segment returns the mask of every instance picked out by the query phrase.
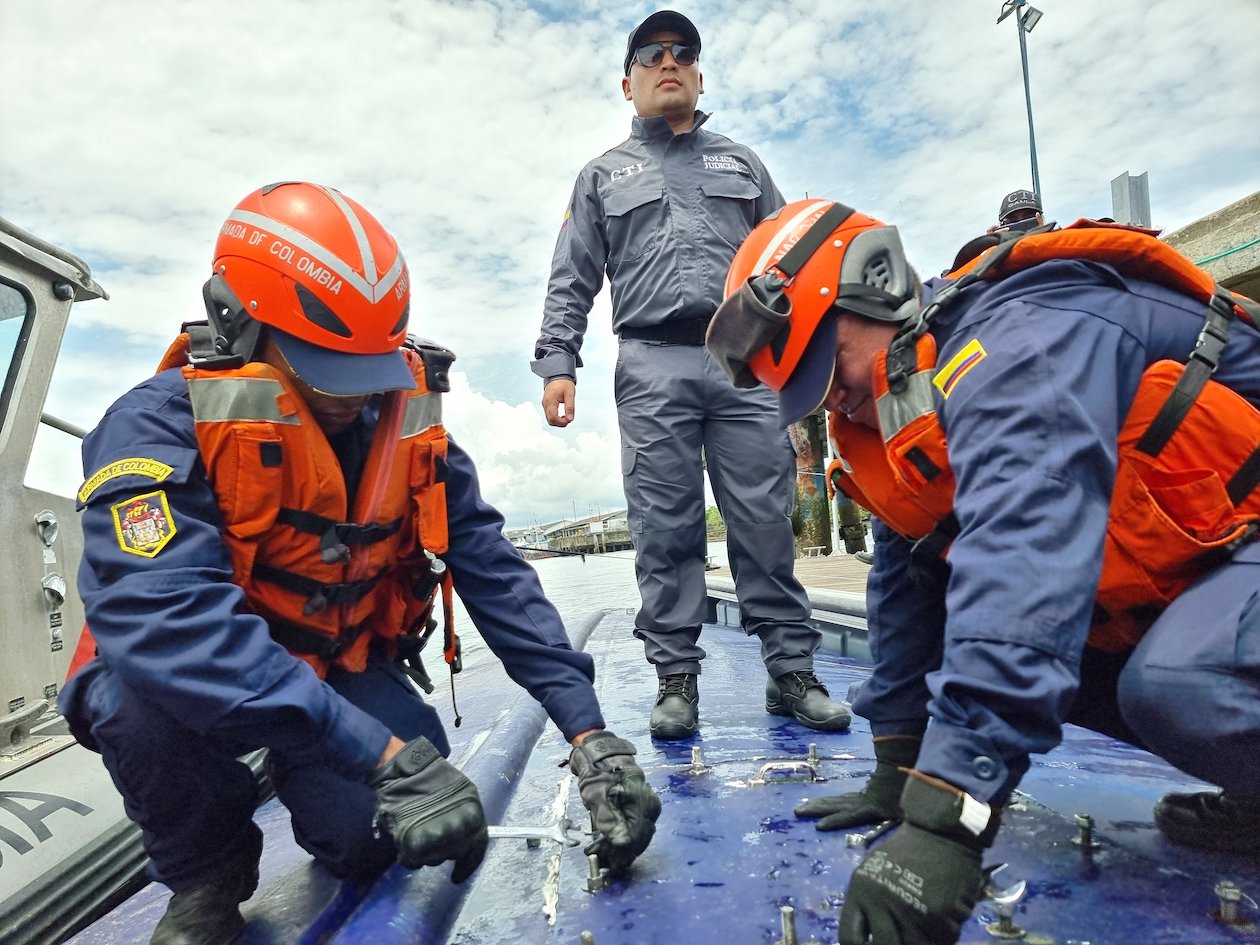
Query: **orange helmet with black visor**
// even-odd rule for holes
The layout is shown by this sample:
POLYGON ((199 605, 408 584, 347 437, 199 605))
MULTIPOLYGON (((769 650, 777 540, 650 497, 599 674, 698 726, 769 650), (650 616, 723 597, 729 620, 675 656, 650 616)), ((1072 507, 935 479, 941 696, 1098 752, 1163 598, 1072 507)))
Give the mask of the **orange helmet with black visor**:
POLYGON ((706 339, 710 351, 738 387, 752 387, 761 382, 780 394, 780 420, 785 426, 815 411, 829 393, 835 364, 838 311, 850 311, 882 322, 903 323, 917 311, 919 280, 907 261, 896 229, 840 203, 823 200, 791 202, 758 225, 741 245, 727 274, 726 299, 715 314, 706 339))

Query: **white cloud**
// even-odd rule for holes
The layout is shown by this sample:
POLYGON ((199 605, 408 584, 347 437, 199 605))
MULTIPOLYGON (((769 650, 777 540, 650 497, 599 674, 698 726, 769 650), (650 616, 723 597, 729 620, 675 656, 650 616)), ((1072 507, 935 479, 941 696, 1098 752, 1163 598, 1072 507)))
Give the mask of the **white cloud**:
MULTIPOLYGON (((200 291, 218 225, 241 195, 269 180, 305 178, 339 187, 379 215, 399 236, 415 275, 415 331, 451 346, 474 372, 449 401, 453 430, 479 460, 489 497, 516 523, 588 507, 615 492, 619 449, 610 391, 614 353, 605 295, 593 313, 579 385, 578 422, 562 433, 547 428, 536 405, 540 385, 528 368, 557 227, 578 169, 624 137, 631 112, 618 87, 626 32, 654 6, 575 3, 295 0, 57 2, 5 5, 0 13, 0 82, 5 90, 0 175, 0 215, 89 259, 114 299, 76 308, 48 409, 90 427, 111 401, 151 370, 181 321, 200 316, 200 291)), ((769 7, 755 0, 696 0, 683 8, 701 29, 709 127, 755 146, 790 200, 808 193, 842 199, 900 226, 910 254, 923 273, 939 272, 960 244, 992 222, 1001 194, 1030 182, 1023 86, 1014 23, 994 24, 1000 2, 798 2, 769 7)), ((1044 18, 1027 40, 1040 172, 1048 213, 1061 221, 1110 211, 1110 178, 1148 170, 1155 223, 1173 229, 1257 189, 1260 67, 1250 49, 1260 32, 1260 5, 1229 0, 1043 0, 1044 18)))

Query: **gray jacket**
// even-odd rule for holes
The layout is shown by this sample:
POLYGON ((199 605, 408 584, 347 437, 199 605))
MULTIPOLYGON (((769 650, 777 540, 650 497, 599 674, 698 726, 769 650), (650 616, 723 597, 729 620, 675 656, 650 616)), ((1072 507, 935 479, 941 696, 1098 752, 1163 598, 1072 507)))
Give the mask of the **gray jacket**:
POLYGON ((709 116, 697 111, 694 129, 675 136, 664 117, 633 118, 631 138, 587 164, 579 174, 555 249, 540 334, 531 368, 539 377, 575 376, 591 306, 607 272, 611 287, 613 331, 655 326, 675 319, 709 319, 723 297, 726 274, 737 247, 757 223, 785 202, 759 157, 751 149, 701 127, 709 116))

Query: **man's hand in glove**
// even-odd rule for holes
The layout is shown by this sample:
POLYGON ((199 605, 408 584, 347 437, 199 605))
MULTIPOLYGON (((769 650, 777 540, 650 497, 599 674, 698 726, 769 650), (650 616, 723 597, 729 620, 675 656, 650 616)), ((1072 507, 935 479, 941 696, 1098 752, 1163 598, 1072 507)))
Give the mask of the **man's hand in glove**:
POLYGON ((867 855, 852 876, 840 918, 839 945, 867 945, 869 940, 882 945, 954 945, 983 890, 985 879, 981 865, 981 852, 991 844, 999 823, 998 811, 943 781, 912 770, 901 799, 904 821, 888 841, 867 855))
POLYGON ((578 782, 581 799, 593 816, 594 827, 600 836, 584 849, 587 854, 596 854, 612 871, 624 870, 646 849, 654 833, 661 806, 659 799, 647 783, 643 771, 634 763, 635 746, 608 731, 600 730, 587 735, 570 753, 570 767, 578 782))
POLYGON ((449 860, 455 860, 451 880, 461 884, 480 864, 486 852, 488 835, 484 813, 476 786, 443 757, 427 739, 418 737, 403 746, 389 761, 374 772, 368 783, 377 791, 375 827, 388 835, 397 846, 399 863, 408 868, 437 865, 449 860))
POLYGON ((835 830, 876 823, 901 817, 900 798, 906 779, 906 774, 898 768, 911 768, 917 760, 921 739, 911 736, 886 736, 874 738, 876 766, 865 787, 860 791, 840 795, 810 799, 797 806, 794 811, 799 818, 820 818, 815 827, 819 830, 835 830))

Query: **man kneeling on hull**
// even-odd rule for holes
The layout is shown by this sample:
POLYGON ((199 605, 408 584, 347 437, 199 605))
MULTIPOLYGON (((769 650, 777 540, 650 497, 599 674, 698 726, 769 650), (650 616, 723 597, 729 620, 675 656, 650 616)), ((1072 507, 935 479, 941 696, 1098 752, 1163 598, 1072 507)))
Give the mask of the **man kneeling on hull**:
POLYGON ((424 680, 416 661, 442 597, 444 653, 455 672, 459 651, 449 619, 453 586, 488 644, 572 743, 571 766, 600 835, 589 848, 614 868, 625 868, 649 844, 661 805, 633 759, 634 745, 604 730, 590 657, 574 650, 535 573, 501 534, 502 517, 482 499, 473 462, 446 434, 439 409, 452 353, 408 336, 409 273, 395 239, 369 212, 332 188, 285 182, 249 194, 221 229, 205 294, 209 322, 191 325, 169 349, 158 374, 121 397, 83 444, 85 553, 78 581, 99 654, 71 678, 59 702, 79 741, 100 753, 142 833, 151 876, 174 891, 152 945, 228 945, 244 927, 238 907, 257 887, 262 837, 253 821, 255 778, 237 756, 263 746, 277 795, 291 812, 296 841, 337 877, 371 878, 397 860, 411 868, 453 861, 452 882, 461 882, 477 868, 487 848, 486 822, 476 786, 444 758, 450 751, 441 721, 404 676, 404 668, 424 680))
POLYGON ((1055 747, 1068 720, 1144 747, 1222 791, 1165 796, 1154 813, 1170 842, 1244 854, 1260 850, 1260 542, 1260 306, 1217 287, 1211 277, 1145 231, 1090 222, 1004 241, 947 278, 922 286, 904 257, 897 230, 838 203, 806 201, 788 205, 753 231, 733 262, 723 302, 706 341, 735 382, 778 390, 784 423, 826 406, 835 449, 834 484, 878 516, 875 559, 868 586, 869 627, 876 666, 853 709, 871 721, 878 767, 862 792, 809 801, 797 810, 829 830, 900 817, 903 825, 854 872, 841 917, 841 943, 955 942, 982 889, 981 855, 998 830, 1001 806, 1029 766, 1029 756, 1055 747))

